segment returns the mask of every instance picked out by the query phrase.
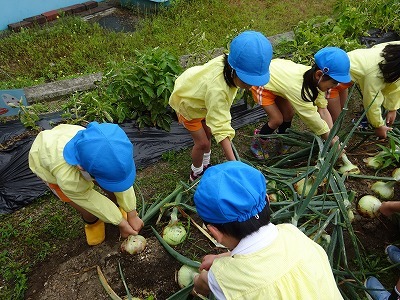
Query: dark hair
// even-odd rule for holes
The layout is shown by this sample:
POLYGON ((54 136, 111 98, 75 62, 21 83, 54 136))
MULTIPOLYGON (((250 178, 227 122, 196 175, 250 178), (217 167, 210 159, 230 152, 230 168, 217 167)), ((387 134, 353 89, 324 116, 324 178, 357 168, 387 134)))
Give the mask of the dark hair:
POLYGON ((385 46, 381 54, 381 55, 385 59, 379 63, 379 67, 383 75, 385 82, 390 83, 394 82, 399 79, 400 75, 400 44, 390 44, 385 46))
MULTIPOLYGON (((312 67, 303 74, 303 82, 301 92, 301 96, 304 101, 311 102, 315 103, 314 102, 318 96, 319 92, 315 80, 314 75, 316 71, 320 70, 318 66, 315 63, 312 67)), ((321 81, 326 81, 331 79, 331 77, 323 73, 323 77, 321 81)))
POLYGON ((229 87, 236 87, 236 86, 233 79, 236 74, 235 70, 230 66, 228 62, 228 58, 227 54, 224 54, 224 66, 223 73, 225 81, 229 87))
MULTIPOLYGON (((210 224, 215 227, 221 232, 225 234, 240 240, 253 233, 259 230, 260 227, 270 224, 270 212, 268 202, 262 211, 258 214, 258 218, 252 216, 250 219, 243 222, 238 222, 238 221, 221 224, 210 224)), ((203 222, 207 225, 209 223, 203 222)))

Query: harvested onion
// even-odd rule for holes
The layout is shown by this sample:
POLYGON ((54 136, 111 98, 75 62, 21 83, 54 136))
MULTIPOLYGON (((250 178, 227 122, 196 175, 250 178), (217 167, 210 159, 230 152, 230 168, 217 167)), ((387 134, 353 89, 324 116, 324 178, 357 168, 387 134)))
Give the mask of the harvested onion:
POLYGON ((342 158, 343 164, 339 169, 339 173, 344 174, 358 174, 360 173, 360 169, 349 160, 346 154, 342 154, 342 158))
MULTIPOLYGON (((316 179, 312 176, 307 179, 305 178, 303 178, 294 184, 294 187, 296 191, 299 195, 302 195, 304 188, 304 195, 308 195, 309 194, 311 189, 313 186, 315 180, 316 179)), ((314 195, 314 197, 317 193, 317 190, 315 190, 314 195)))
POLYGON ((185 227, 179 223, 175 224, 166 226, 163 231, 163 239, 170 245, 177 245, 181 243, 186 239, 187 233, 185 227))
POLYGON ((368 218, 374 218, 380 215, 380 213, 379 209, 381 205, 381 201, 377 198, 371 195, 368 195, 364 196, 359 200, 357 205, 357 209, 360 214, 361 215, 368 218))
POLYGON ((121 245, 121 250, 130 254, 136 254, 142 252, 145 248, 146 244, 146 240, 143 236, 139 235, 129 235, 128 238, 123 241, 121 245))
POLYGON ((391 181, 387 182, 378 181, 373 184, 372 183, 371 190, 373 191, 381 198, 388 200, 392 199, 394 196, 394 187, 395 181, 391 181))
POLYGON ((189 285, 193 282, 194 277, 199 274, 197 269, 193 267, 191 267, 187 265, 181 265, 183 266, 179 269, 177 277, 178 285, 181 287, 179 288, 183 288, 189 285))

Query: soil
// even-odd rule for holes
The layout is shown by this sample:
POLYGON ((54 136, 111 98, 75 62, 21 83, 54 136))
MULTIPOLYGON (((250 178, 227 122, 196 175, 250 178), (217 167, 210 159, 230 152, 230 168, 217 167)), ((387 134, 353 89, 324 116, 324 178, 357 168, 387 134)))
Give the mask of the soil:
MULTIPOLYGON (((149 228, 145 227, 141 233, 147 240, 146 248, 141 254, 132 255, 120 252, 121 241, 116 226, 106 225, 106 241, 95 247, 87 246, 83 235, 67 245, 60 251, 47 259, 33 270, 29 276, 28 288, 25 299, 53 300, 58 298, 65 299, 109 299, 109 296, 99 281, 97 266, 99 266, 111 288, 122 298, 126 293, 119 271, 119 262, 131 295, 144 299, 166 299, 180 289, 175 279, 176 273, 182 265, 170 255, 159 242, 149 228)), ((383 216, 375 219, 367 219, 355 213, 355 219, 353 223, 353 228, 368 255, 372 255, 373 260, 380 256, 384 256, 384 249, 386 245, 398 242, 399 232, 398 226, 383 216)), ((226 250, 216 247, 196 228, 191 225, 189 237, 183 244, 175 247, 177 251, 189 257, 200 261, 202 256, 208 253, 219 253, 226 250)), ((362 158, 376 152, 375 142, 366 142, 354 153, 348 153, 348 157, 361 168, 361 173, 373 175, 373 171, 365 167, 362 158)), ((370 180, 349 178, 346 181, 347 189, 356 191, 356 200, 365 194, 370 194, 370 180)), ((164 166, 162 162, 140 171, 139 177, 147 173, 152 173, 164 166)), ((161 233, 168 220, 166 215, 155 228, 161 233)), ((389 272, 385 281, 389 286, 394 285, 395 275, 389 272)), ((349 243, 346 252, 352 262, 352 252, 351 245, 349 243)), ((395 196, 400 195, 400 187, 396 185, 395 196)), ((201 222, 196 215, 191 215, 200 225, 201 222)), ((244 133, 238 133, 239 139, 244 133)), ((380 174, 381 177, 389 174, 380 174)))
MULTIPOLYGON (((118 227, 106 225, 106 240, 102 244, 92 247, 87 245, 83 234, 60 250, 35 267, 28 276, 28 289, 25 295, 25 299, 45 300, 62 299, 106 299, 110 297, 100 282, 97 267, 100 268, 113 291, 122 298, 127 294, 122 281, 118 265, 119 262, 129 290, 134 297, 144 299, 153 297, 160 300, 166 299, 180 289, 174 278, 181 264, 171 256, 165 250, 148 227, 144 228, 141 233, 147 240, 146 248, 142 253, 134 255, 125 254, 120 251, 120 243, 118 227)), ((375 254, 382 253, 385 246, 398 241, 399 233, 398 227, 385 217, 381 217, 374 219, 367 219, 355 213, 353 228, 367 253, 375 254)), ((191 225, 189 237, 181 246, 174 247, 181 253, 200 260, 206 253, 219 253, 224 250, 217 248, 195 227, 191 225)), ((361 168, 362 174, 373 174, 374 172, 364 167, 362 159, 377 151, 375 143, 367 142, 355 152, 348 153, 350 160, 361 168)), ((348 190, 355 190, 357 200, 362 195, 371 193, 370 188, 371 181, 349 178, 346 182, 348 190)), ((120 12, 101 20, 115 20, 111 17, 117 17, 123 20, 124 30, 134 30, 135 20, 129 20, 127 15, 120 12)), ((143 169, 137 173, 155 172, 162 167, 162 163, 143 169)), ((392 276, 386 280, 391 287, 394 283, 395 277, 392 276)), ((160 233, 167 220, 155 227, 160 233)), ((400 187, 396 186, 395 198, 400 196, 400 187)), ((351 250, 346 253, 351 256, 351 250)))

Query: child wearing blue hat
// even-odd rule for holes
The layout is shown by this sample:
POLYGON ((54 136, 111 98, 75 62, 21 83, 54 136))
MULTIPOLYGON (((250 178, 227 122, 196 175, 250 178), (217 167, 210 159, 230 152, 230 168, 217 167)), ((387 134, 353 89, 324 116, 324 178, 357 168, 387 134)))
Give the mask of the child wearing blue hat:
POLYGON ((32 171, 45 182, 58 198, 78 210, 86 224, 85 231, 88 245, 97 245, 105 240, 105 222, 119 226, 121 236, 137 235, 144 223, 138 216, 136 210, 136 197, 132 186, 136 175, 136 170, 133 158, 133 146, 123 130, 117 124, 91 122, 86 128, 77 125, 61 124, 50 130, 45 130, 39 133, 32 145, 29 154, 29 166, 32 171), (108 197, 95 190, 95 185, 101 188, 108 197))
POLYGON ((194 278, 194 285, 193 294, 208 295, 211 291, 217 299, 302 299, 306 300, 315 299, 321 299, 330 300, 343 299, 338 289, 326 254, 323 248, 303 234, 298 228, 290 224, 283 224, 275 225, 269 222, 269 208, 266 198, 266 179, 260 171, 241 162, 235 161, 230 161, 208 168, 205 172, 195 192, 194 199, 197 211, 211 233, 218 242, 225 246, 232 251, 221 254, 205 256, 200 267, 200 274, 194 278))
POLYGON ((176 111, 179 121, 190 133, 194 143, 191 155, 192 159, 190 181, 193 181, 202 175, 204 170, 210 165, 211 145, 211 135, 215 138, 216 142, 221 145, 227 160, 236 160, 230 143, 236 133, 231 126, 231 118, 230 109, 239 88, 249 89, 253 86, 265 85, 269 80, 269 66, 272 56, 272 46, 266 37, 259 32, 251 31, 245 31, 234 38, 230 45, 230 51, 228 55, 222 55, 215 58, 203 65, 189 68, 176 79, 174 89, 169 100, 170 106, 176 111))
POLYGON ((379 44, 369 49, 357 49, 349 52, 351 83, 347 84, 341 84, 336 87, 329 90, 327 94, 328 104, 328 108, 332 116, 333 122, 337 119, 347 99, 348 94, 347 89, 353 83, 357 83, 360 87, 362 93, 364 109, 368 109, 366 116, 368 121, 375 130, 375 135, 380 138, 386 138, 388 131, 392 130, 392 126, 396 118, 397 111, 400 107, 400 41, 379 44), (382 107, 388 111, 384 120, 382 116, 382 107))
MULTIPOLYGON (((339 48, 335 47, 327 47, 318 51, 314 56, 315 64, 311 67, 295 63, 289 60, 281 59, 272 59, 270 67, 271 78, 267 85, 260 87, 252 87, 253 100, 262 106, 269 118, 267 123, 260 129, 255 129, 255 135, 259 134, 266 135, 271 134, 277 130, 278 134, 283 134, 287 129, 291 127, 291 122, 296 112, 301 119, 315 134, 326 140, 333 124, 332 119, 327 108, 327 101, 324 97, 324 92, 342 82, 348 82, 350 79, 349 68, 350 70, 350 62, 346 52, 339 48)), ((255 156, 259 159, 268 158, 267 138, 253 138, 250 149, 255 156)), ((333 141, 337 141, 337 136, 333 141)))

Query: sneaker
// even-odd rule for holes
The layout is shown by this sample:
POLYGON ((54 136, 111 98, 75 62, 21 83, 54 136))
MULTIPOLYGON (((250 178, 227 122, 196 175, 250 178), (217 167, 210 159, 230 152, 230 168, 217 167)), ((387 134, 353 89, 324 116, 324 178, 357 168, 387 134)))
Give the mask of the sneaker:
POLYGON ((203 168, 203 171, 199 174, 197 175, 196 176, 192 170, 189 177, 189 181, 192 182, 193 182, 198 179, 203 175, 205 170, 203 168))
MULTIPOLYGON (((250 150, 256 158, 260 160, 266 159, 269 157, 269 153, 266 149, 267 140, 263 140, 257 137, 253 137, 252 141, 251 142, 250 150)), ((260 131, 261 130, 256 129, 254 132, 254 135, 258 135, 260 131)))
MULTIPOLYGON (((359 130, 367 130, 369 126, 368 120, 367 119, 365 115, 359 124, 358 127, 359 130)), ((352 118, 352 122, 354 125, 357 121, 358 123, 359 118, 354 118, 353 120, 352 118)))
MULTIPOLYGON (((387 254, 389 262, 393 263, 394 264, 399 264, 400 262, 400 249, 397 247, 393 245, 390 245, 385 248, 385 253, 387 254)), ((400 265, 399 266, 400 268, 400 265)))
POLYGON ((211 164, 207 164, 209 165, 203 165, 203 173, 209 168, 213 165, 211 164))
POLYGON ((85 224, 85 231, 87 243, 92 246, 97 245, 101 243, 105 240, 105 225, 103 221, 99 220, 97 220, 97 222, 93 224, 85 224))
POLYGON ((288 153, 291 147, 291 146, 283 144, 282 141, 277 141, 276 150, 277 154, 279 155, 283 155, 288 153))
POLYGON ((370 276, 372 277, 368 277, 364 283, 365 289, 366 287, 365 293, 368 299, 371 300, 387 300, 391 294, 391 293, 387 291, 379 281, 377 278, 370 276))

